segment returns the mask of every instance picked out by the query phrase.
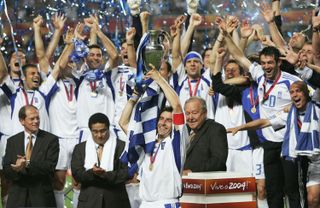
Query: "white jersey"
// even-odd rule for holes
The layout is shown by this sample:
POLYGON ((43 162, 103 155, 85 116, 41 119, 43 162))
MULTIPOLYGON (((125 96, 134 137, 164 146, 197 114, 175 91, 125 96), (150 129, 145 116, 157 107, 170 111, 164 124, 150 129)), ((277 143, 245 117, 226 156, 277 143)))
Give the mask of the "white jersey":
POLYGON ((121 116, 123 109, 125 106, 127 102, 127 94, 126 85, 128 80, 135 75, 135 73, 136 69, 134 68, 123 65, 122 65, 112 69, 111 75, 111 79, 114 87, 115 95, 115 111, 114 124, 119 130, 120 128, 118 122, 121 116))
POLYGON ((12 126, 11 122, 11 118, 10 113, 11 115, 10 103, 8 98, 2 90, 0 88, 0 121, 1 119, 0 126, 0 133, 8 136, 11 135, 12 126))
POLYGON ((114 112, 115 112, 114 107, 113 93, 109 86, 107 82, 112 81, 107 78, 106 72, 104 76, 101 80, 93 81, 89 81, 85 79, 81 78, 83 79, 78 87, 77 94, 77 113, 76 111, 77 116, 77 120, 79 128, 81 129, 85 128, 86 130, 88 127, 88 121, 91 116, 96 113, 101 113, 105 114, 109 118, 110 124, 113 124, 114 112))
POLYGON ((77 106, 75 95, 75 90, 76 86, 75 82, 71 79, 66 79, 62 80, 57 80, 57 89, 55 93, 52 97, 50 101, 49 110, 49 116, 51 127, 51 132, 61 138, 75 138, 79 135, 78 128, 76 113, 76 104, 77 106))
MULTIPOLYGON (((0 89, 0 120, 3 122, 0 122, 0 133, 5 135, 7 136, 12 135, 11 113, 10 101, 9 99, 4 92, 0 89)), ((22 80, 20 79, 12 79, 13 82, 16 87, 17 88, 22 85, 22 80)))
MULTIPOLYGON (((178 66, 177 70, 178 80, 177 79, 176 81, 174 77, 174 87, 176 91, 179 96, 181 104, 183 107, 185 104, 186 100, 193 96, 197 96, 203 98, 206 102, 208 107, 213 105, 209 104, 212 102, 212 96, 209 96, 208 94, 210 87, 211 83, 211 79, 209 80, 203 75, 201 76, 199 80, 190 80, 187 75, 185 71, 185 69, 182 63, 178 66)), ((213 108, 206 108, 208 109, 208 113, 207 117, 209 118, 213 118, 213 111, 210 110, 213 108)))
MULTIPOLYGON (((271 91, 268 97, 265 101, 263 99, 264 95, 264 91, 268 92, 274 82, 265 81, 264 71, 260 65, 255 63, 250 66, 249 71, 253 79, 257 82, 258 86, 259 105, 260 113, 260 117, 264 119, 269 119, 274 117, 277 113, 281 111, 291 103, 290 91, 290 87, 293 82, 300 80, 298 77, 282 71, 279 79, 277 83, 271 91), (265 84, 265 90, 263 89, 265 84)), ((275 142, 282 142, 284 137, 285 129, 283 128, 275 131, 272 127, 262 128, 262 133, 265 138, 270 141, 275 142)))
POLYGON ((6 95, 9 97, 10 101, 11 108, 12 134, 16 134, 24 130, 23 127, 19 121, 18 114, 20 108, 28 104, 35 106, 39 110, 40 120, 40 129, 47 131, 50 131, 50 126, 48 114, 47 110, 47 106, 52 95, 57 88, 56 81, 53 77, 49 77, 46 81, 41 84, 39 90, 25 90, 21 87, 17 88, 16 87, 12 80, 8 77, 5 81, 5 83, 1 86, 6 95))
MULTIPOLYGON (((246 123, 244 115, 244 111, 242 105, 235 102, 233 108, 229 108, 227 104, 227 99, 224 95, 220 94, 218 94, 218 98, 216 107, 215 120, 217 122, 223 125, 226 129, 229 128, 242 125, 246 123)), ((229 149, 238 150, 244 150, 250 148, 250 143, 247 131, 241 131, 236 134, 233 137, 232 134, 227 134, 228 143, 228 147, 229 149)))
POLYGON ((140 187, 139 191, 140 197, 143 201, 153 202, 156 201, 172 199, 176 199, 180 197, 182 193, 182 181, 180 171, 177 167, 175 160, 174 152, 175 150, 180 152, 180 156, 181 166, 182 168, 185 159, 186 141, 182 134, 183 125, 179 125, 180 130, 173 130, 172 134, 173 138, 169 136, 159 143, 156 143, 154 149, 152 171, 150 168, 150 154, 146 154, 143 161, 139 174, 140 178, 140 187), (174 144, 174 139, 180 139, 180 151, 174 144))

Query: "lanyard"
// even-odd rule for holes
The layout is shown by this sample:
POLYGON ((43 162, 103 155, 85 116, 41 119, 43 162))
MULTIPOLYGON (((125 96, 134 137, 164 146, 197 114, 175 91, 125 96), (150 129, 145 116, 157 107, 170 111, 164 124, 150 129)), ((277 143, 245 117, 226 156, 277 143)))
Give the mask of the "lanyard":
POLYGON ((96 81, 90 81, 90 84, 91 92, 95 92, 97 87, 96 85, 96 81))
MULTIPOLYGON (((25 101, 26 105, 29 105, 28 95, 27 94, 25 90, 23 88, 22 91, 25 101)), ((35 95, 35 91, 33 91, 33 92, 30 105, 34 105, 33 104, 34 97, 35 95)))
POLYGON ((192 88, 191 83, 189 77, 188 79, 189 93, 190 97, 195 96, 196 96, 197 90, 200 83, 200 79, 201 81, 200 77, 197 81, 194 91, 192 91, 192 88))
POLYGON ((73 86, 70 82, 70 91, 68 91, 67 87, 64 82, 63 83, 67 97, 68 102, 72 102, 73 98, 73 86))
POLYGON ((124 88, 125 82, 123 80, 123 73, 121 73, 120 80, 120 95, 122 95, 124 88))
POLYGON ((254 97, 253 88, 251 84, 250 89, 250 102, 251 106, 256 106, 258 104, 259 100, 259 96, 258 95, 256 99, 254 99, 254 97))
POLYGON ((273 83, 272 85, 266 93, 266 77, 263 84, 264 94, 263 98, 263 102, 267 100, 268 100, 269 96, 269 95, 275 86, 278 82, 281 76, 281 71, 279 71, 278 77, 276 79, 273 83))
POLYGON ((157 148, 155 153, 153 154, 152 152, 150 155, 150 161, 149 170, 152 171, 154 162, 155 162, 159 149, 161 145, 161 142, 160 142, 157 148))

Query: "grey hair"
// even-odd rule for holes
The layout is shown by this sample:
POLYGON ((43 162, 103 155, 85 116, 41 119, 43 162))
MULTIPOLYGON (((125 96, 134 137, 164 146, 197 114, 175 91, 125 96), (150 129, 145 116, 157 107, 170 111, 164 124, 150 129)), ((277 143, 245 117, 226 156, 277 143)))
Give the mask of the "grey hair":
POLYGON ((203 98, 195 96, 190 97, 185 103, 184 107, 184 109, 186 105, 191 102, 196 101, 200 102, 202 112, 203 111, 207 111, 207 107, 206 102, 203 98))

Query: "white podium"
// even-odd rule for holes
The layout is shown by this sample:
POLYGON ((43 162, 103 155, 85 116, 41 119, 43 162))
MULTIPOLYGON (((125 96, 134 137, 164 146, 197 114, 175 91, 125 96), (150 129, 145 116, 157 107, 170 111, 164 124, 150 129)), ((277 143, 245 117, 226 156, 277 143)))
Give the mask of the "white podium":
POLYGON ((187 176, 182 176, 183 184, 183 195, 180 199, 181 207, 184 208, 257 208, 256 197, 256 187, 255 178, 251 176, 246 175, 242 173, 228 172, 202 172, 200 173, 191 173, 187 176))

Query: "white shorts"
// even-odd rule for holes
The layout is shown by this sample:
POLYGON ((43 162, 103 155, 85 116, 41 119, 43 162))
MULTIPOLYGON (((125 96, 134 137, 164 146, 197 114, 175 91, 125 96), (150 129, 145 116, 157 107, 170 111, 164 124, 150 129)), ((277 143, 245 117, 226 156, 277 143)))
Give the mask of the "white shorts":
POLYGON ((264 166, 263 159, 264 151, 262 147, 261 147, 254 149, 252 153, 252 158, 253 172, 253 176, 257 179, 265 179, 264 166))
POLYGON ((0 138, 0 170, 4 169, 3 168, 3 160, 5 153, 6 148, 7 140, 9 137, 6 135, 1 135, 0 138))
POLYGON ((67 138, 59 138, 59 146, 60 148, 58 162, 56 166, 56 170, 65 170, 69 169, 71 165, 71 161, 73 150, 75 146, 75 145, 79 143, 79 139, 78 138, 74 139, 67 138))
POLYGON ((226 164, 228 173, 229 172, 238 172, 245 173, 251 175, 252 175, 252 150, 240 150, 228 149, 228 156, 226 164))
POLYGON ((311 158, 309 159, 311 160, 308 167, 307 178, 307 182, 306 187, 314 186, 315 185, 319 185, 320 183, 320 155, 316 155, 318 156, 314 156, 311 158))

